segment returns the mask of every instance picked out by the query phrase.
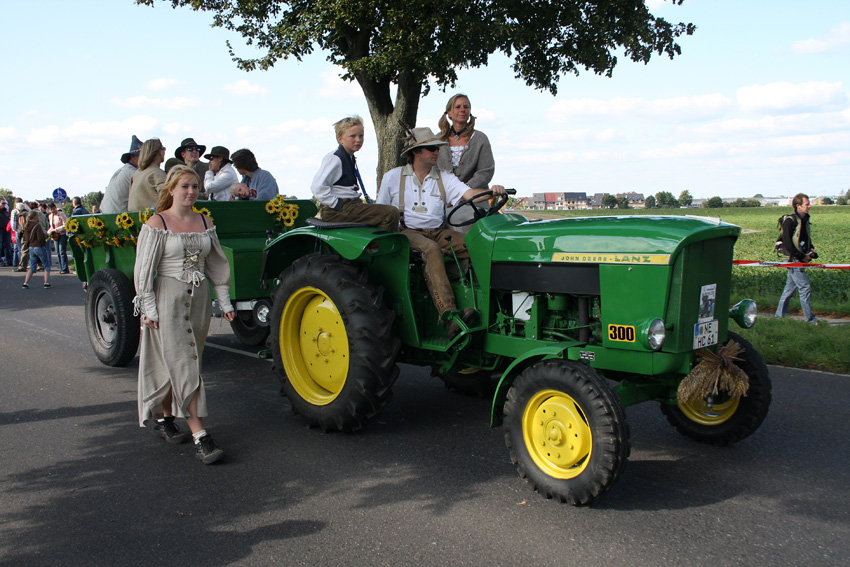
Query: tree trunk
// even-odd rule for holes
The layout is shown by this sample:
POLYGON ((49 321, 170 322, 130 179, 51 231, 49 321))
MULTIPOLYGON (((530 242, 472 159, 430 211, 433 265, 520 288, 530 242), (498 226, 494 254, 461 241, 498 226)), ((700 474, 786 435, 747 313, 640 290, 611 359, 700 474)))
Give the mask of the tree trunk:
POLYGON ((375 130, 379 150, 375 193, 376 195, 384 173, 406 162, 399 156, 403 146, 402 129, 398 122, 400 120, 412 128, 415 126, 422 87, 421 81, 403 73, 399 78, 395 105, 390 98, 390 80, 375 81, 358 74, 356 78, 364 93, 375 130))

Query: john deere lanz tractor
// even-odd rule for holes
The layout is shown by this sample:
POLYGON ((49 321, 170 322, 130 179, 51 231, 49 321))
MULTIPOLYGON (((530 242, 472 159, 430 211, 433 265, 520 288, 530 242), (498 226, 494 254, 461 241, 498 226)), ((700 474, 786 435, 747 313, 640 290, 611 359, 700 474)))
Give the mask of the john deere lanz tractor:
MULTIPOLYGON (((262 221, 243 222, 249 212, 241 203, 210 204, 225 251, 231 259, 237 308, 260 331, 269 333, 270 356, 293 408, 311 425, 326 431, 354 431, 366 425, 390 401, 400 362, 428 366, 449 385, 492 392, 491 426, 504 426, 506 444, 521 476, 543 495, 576 505, 588 504, 608 491, 622 474, 631 450, 624 406, 653 400, 676 430, 697 441, 722 445, 742 440, 761 426, 772 398, 767 368, 752 345, 729 329, 730 319, 743 327, 753 326, 756 310, 753 302, 745 299, 729 309, 733 248, 741 228, 712 219, 658 216, 602 217, 534 221, 517 214, 496 214, 504 199, 487 211, 474 210, 478 219, 466 234, 470 262, 446 258, 459 311, 446 317, 461 326, 461 333, 450 341, 425 286, 421 262, 403 235, 360 225, 334 225, 300 216, 296 227, 275 238, 267 238, 262 221), (733 361, 749 381, 745 396, 733 395, 716 388, 696 401, 679 402, 677 390, 707 352, 714 353, 733 340, 743 349, 733 361), (470 327, 458 315, 468 307, 476 308, 481 318, 470 327)), ((97 353, 97 294, 109 302, 110 291, 88 285, 87 321, 97 353)), ((81 278, 98 280, 99 266, 90 265, 92 272, 81 271, 81 278)), ((126 307, 112 308, 126 318, 126 307)))

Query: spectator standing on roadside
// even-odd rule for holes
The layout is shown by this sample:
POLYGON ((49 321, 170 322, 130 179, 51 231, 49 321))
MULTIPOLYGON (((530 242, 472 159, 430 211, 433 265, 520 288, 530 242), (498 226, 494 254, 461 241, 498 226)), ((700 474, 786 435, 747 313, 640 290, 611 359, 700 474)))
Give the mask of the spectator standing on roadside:
POLYGON ((203 157, 208 160, 208 168, 205 175, 204 184, 205 189, 210 199, 217 201, 228 201, 231 199, 230 188, 233 184, 239 182, 239 178, 238 173, 230 161, 230 153, 228 149, 222 146, 216 146, 211 149, 210 153, 203 157))
POLYGON ((275 178, 267 171, 260 169, 253 153, 247 149, 240 149, 233 154, 232 161, 235 168, 243 177, 240 184, 235 187, 231 187, 231 194, 234 198, 242 200, 270 200, 278 196, 278 188, 275 178))
MULTIPOLYGON (((24 259, 24 254, 25 250, 22 236, 24 227, 26 223, 26 213, 29 212, 29 207, 24 203, 22 198, 18 197, 15 201, 15 208, 11 213, 11 227, 16 236, 15 241, 15 248, 14 252, 16 272, 25 272, 27 268, 24 259)), ((28 254, 26 259, 28 263, 28 254)))
POLYGON ((90 212, 83 206, 79 197, 74 197, 72 200, 72 204, 73 208, 71 216, 86 215, 90 212))
POLYGON ((24 238, 27 245, 29 258, 29 265, 26 271, 25 279, 22 287, 26 290, 29 286, 29 282, 33 274, 36 270, 39 259, 44 267, 44 288, 50 288, 49 277, 50 272, 49 249, 47 246, 47 237, 40 223, 37 211, 30 211, 27 215, 24 230, 24 238))
POLYGON ((132 135, 130 150, 122 155, 120 159, 123 164, 113 175, 106 187, 101 205, 103 213, 110 214, 115 214, 128 211, 128 206, 130 187, 133 174, 137 172, 142 141, 132 135))
POLYGON ((48 204, 49 213, 48 217, 49 223, 49 228, 47 233, 51 240, 56 243, 58 261, 61 275, 70 273, 67 255, 67 244, 68 240, 67 231, 65 225, 68 219, 64 213, 58 208, 54 202, 48 204))
POLYGON ((11 227, 11 214, 8 208, 8 202, 4 199, 0 197, 0 266, 12 266, 14 261, 14 255, 12 250, 11 227))
MULTIPOLYGON (((817 254, 811 241, 809 212, 810 202, 807 195, 800 193, 793 197, 792 202, 794 213, 783 217, 781 225, 781 232, 782 250, 788 262, 809 263, 813 258, 817 258, 817 254)), ((811 287, 805 268, 787 268, 786 282, 774 317, 780 318, 785 316, 789 302, 795 292, 799 292, 799 298, 805 318, 808 323, 817 325, 819 321, 812 312, 810 301, 811 287)))
POLYGON ((191 137, 183 140, 175 152, 175 157, 194 170, 198 175, 201 181, 200 192, 205 193, 205 175, 209 165, 200 161, 200 158, 206 150, 206 146, 198 144, 191 137))
POLYGON ((165 160, 165 148, 158 138, 152 138, 144 142, 140 151, 139 167, 132 177, 128 205, 130 211, 139 211, 155 207, 157 202, 159 188, 166 178, 166 173, 159 167, 165 160))

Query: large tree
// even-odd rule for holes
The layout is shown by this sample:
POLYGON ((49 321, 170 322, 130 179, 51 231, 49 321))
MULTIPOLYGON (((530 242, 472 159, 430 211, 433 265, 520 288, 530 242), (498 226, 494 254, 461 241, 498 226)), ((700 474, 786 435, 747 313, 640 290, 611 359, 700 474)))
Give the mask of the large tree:
MULTIPOLYGON (((618 61, 613 52, 620 49, 630 60, 647 63, 653 54, 665 54, 671 58, 681 53, 677 38, 694 32, 693 24, 672 24, 651 14, 642 0, 424 0, 412 3, 405 0, 373 0, 367 3, 348 0, 162 0, 173 5, 213 12, 213 25, 237 32, 266 54, 249 60, 238 56, 228 41, 229 52, 239 67, 244 70, 269 69, 279 60, 292 57, 298 60, 318 49, 328 54, 326 59, 344 70, 343 79, 356 80, 364 93, 376 132, 379 150, 378 177, 398 164, 401 145, 399 120, 415 126, 420 96, 427 95, 431 81, 442 88, 455 86, 458 69, 485 66, 490 55, 500 51, 513 59, 513 74, 530 86, 556 94, 558 81, 563 74, 579 74, 580 68, 610 76, 618 61), (398 86, 394 101, 391 96, 390 85, 398 86)), ((153 5, 156 0, 135 0, 139 4, 153 5)), ((684 0, 670 0, 676 5, 684 0)))

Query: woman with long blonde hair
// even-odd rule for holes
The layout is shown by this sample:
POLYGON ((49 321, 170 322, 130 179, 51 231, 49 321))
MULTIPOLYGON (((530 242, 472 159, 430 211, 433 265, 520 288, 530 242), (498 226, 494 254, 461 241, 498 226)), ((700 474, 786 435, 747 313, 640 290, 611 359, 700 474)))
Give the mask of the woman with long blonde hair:
POLYGON ((165 161, 165 148, 158 138, 153 138, 144 142, 141 148, 140 153, 138 170, 132 175, 128 204, 128 209, 133 211, 151 208, 156 204, 159 187, 166 179, 166 175, 160 166, 165 161))
POLYGON ((454 173, 457 177, 471 188, 487 190, 495 172, 495 164, 489 140, 483 132, 475 129, 475 118, 471 113, 471 105, 467 94, 457 93, 449 99, 444 113, 439 120, 440 139, 449 143, 440 148, 438 163, 439 168, 454 173))
POLYGON ((155 214, 143 225, 138 238, 134 278, 137 295, 134 304, 142 324, 138 385, 138 409, 140 427, 155 420, 155 428, 168 443, 177 444, 187 441, 189 436, 174 422, 175 417, 185 418, 195 443, 196 458, 210 465, 225 454, 206 431, 203 420, 207 415, 205 389, 201 374, 201 360, 211 318, 211 286, 222 308, 226 321, 233 321, 234 310, 229 297, 230 267, 218 241, 215 227, 208 216, 192 210, 200 188, 200 179, 194 170, 183 164, 172 168, 160 190, 155 214))

